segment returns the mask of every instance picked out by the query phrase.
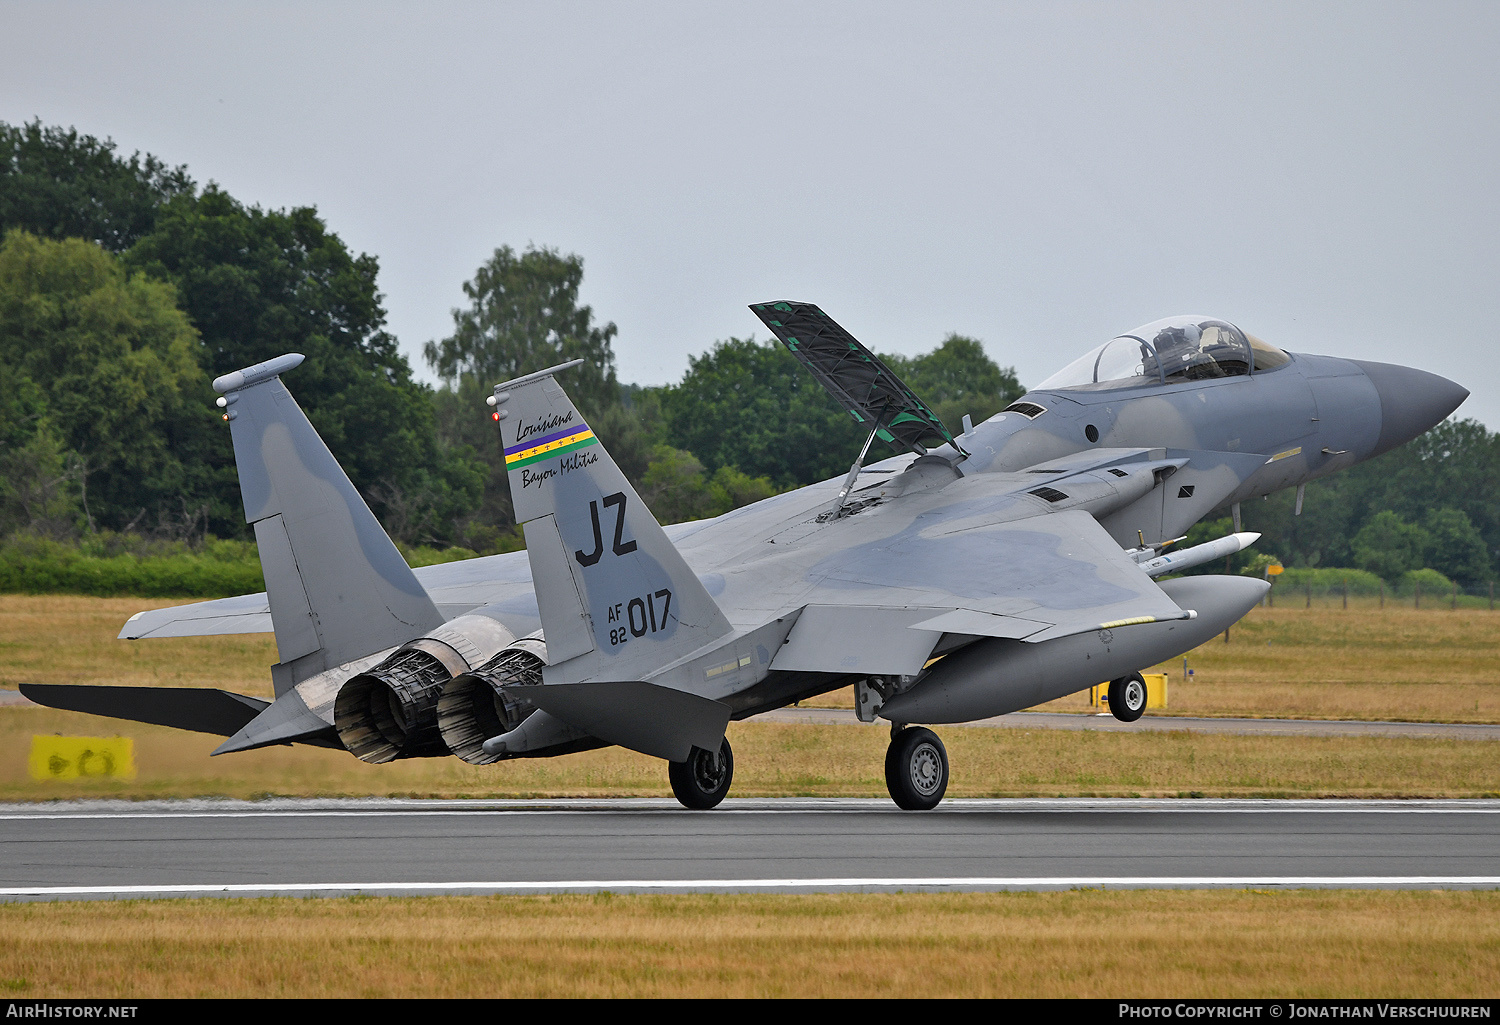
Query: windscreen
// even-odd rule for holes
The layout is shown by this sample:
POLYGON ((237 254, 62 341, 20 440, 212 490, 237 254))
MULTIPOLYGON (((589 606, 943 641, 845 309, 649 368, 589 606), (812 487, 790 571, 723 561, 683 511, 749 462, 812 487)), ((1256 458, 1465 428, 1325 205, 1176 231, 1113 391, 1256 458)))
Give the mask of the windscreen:
POLYGON ((1242 376, 1280 366, 1290 359, 1285 352, 1247 335, 1231 324, 1211 317, 1173 317, 1148 324, 1115 338, 1080 357, 1038 385, 1038 390, 1104 390, 1242 376))

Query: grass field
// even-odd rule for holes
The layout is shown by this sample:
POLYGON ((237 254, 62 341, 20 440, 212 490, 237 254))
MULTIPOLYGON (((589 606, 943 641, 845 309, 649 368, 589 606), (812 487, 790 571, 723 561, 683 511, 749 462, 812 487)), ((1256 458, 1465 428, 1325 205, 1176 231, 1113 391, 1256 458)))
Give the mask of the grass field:
MULTIPOLYGON (((616 748, 477 768, 448 757, 369 766, 341 752, 296 746, 210 758, 214 737, 25 706, 0 708, 0 800, 29 800, 91 796, 145 797, 302 795, 489 796, 669 796, 664 769, 659 761, 616 748), (26 758, 32 734, 100 734, 117 730, 134 738, 139 772, 136 780, 33 781, 26 773, 26 758)), ((1253 737, 1182 731, 1105 733, 942 728, 953 765, 951 796, 1492 796, 1500 793, 1500 761, 1494 743, 1391 738, 1253 737)), ((1496 722, 1500 712, 1500 615, 1482 611, 1390 607, 1257 609, 1233 630, 1229 645, 1217 639, 1189 655, 1194 681, 1183 684, 1178 661, 1167 715, 1268 715, 1496 722)), ((0 596, 0 687, 24 681, 215 687, 269 696, 265 668, 274 658, 274 644, 264 635, 129 642, 114 640, 122 621, 149 602, 115 598, 0 596)), ((730 726, 736 757, 735 795, 882 796, 886 730, 880 726, 825 727, 743 723, 730 726)), ((1047 707, 1082 711, 1085 699, 1075 696, 1047 707)), ((826 696, 821 703, 847 701, 847 691, 826 696)))
POLYGON ((138 611, 188 602, 156 599, 47 595, 0 595, 0 687, 15 689, 21 682, 132 685, 136 686, 217 687, 268 699, 273 696, 268 667, 277 661, 275 646, 269 633, 129 642, 115 639, 127 619, 138 611))
MULTIPOLYGON (((1190 652, 1186 661, 1194 675, 1186 679, 1181 657, 1155 668, 1169 675, 1169 707, 1151 712, 1158 715, 1347 719, 1489 723, 1500 722, 1500 611, 1401 606, 1353 600, 1346 611, 1337 600, 1321 604, 1316 599, 1310 610, 1300 602, 1256 609, 1231 629, 1228 644, 1222 635, 1190 652)), ((1044 711, 1086 711, 1087 691, 1041 706, 1044 711)), ((853 707, 847 689, 807 703, 853 707)))
MULTIPOLYGON (((949 797, 1094 796, 1387 797, 1500 797, 1500 744, 1484 741, 1383 738, 1239 736, 1189 732, 1086 732, 948 727, 939 730, 953 763, 949 797)), ((30 739, 34 734, 95 735, 112 733, 113 725, 95 718, 40 708, 0 708, 0 800, 24 801, 92 797, 149 798, 216 796, 250 799, 271 796, 518 797, 546 796, 670 796, 664 762, 616 747, 547 759, 520 759, 477 768, 453 758, 403 760, 384 765, 367 765, 342 752, 304 746, 282 747, 209 758, 217 738, 138 724, 114 724, 134 739, 138 776, 131 781, 96 778, 32 780, 26 768, 30 739)), ((732 796, 884 796, 883 760, 890 734, 880 726, 822 726, 737 722, 728 729, 737 764, 732 796)))
MULTIPOLYGON (((1181 658, 1159 667, 1170 675, 1171 705, 1162 714, 1378 719, 1500 723, 1500 613, 1478 608, 1412 607, 1353 600, 1347 611, 1335 600, 1304 608, 1300 602, 1255 609, 1231 630, 1229 644, 1219 637, 1188 654, 1192 680, 1184 680, 1181 658)), ((268 666, 276 660, 274 642, 263 634, 125 642, 115 638, 127 617, 140 610, 171 603, 153 599, 0 595, 0 687, 13 688, 22 682, 197 686, 211 686, 271 698, 268 666)), ((1083 711, 1087 692, 1048 704, 1045 708, 1083 711)), ((847 689, 808 703, 852 707, 847 689)))
MULTIPOLYGON (((10 997, 380 997, 705 996, 1488 997, 1500 986, 1500 892, 1075 891, 1031 894, 714 895, 114 902, 0 905, 0 994, 10 997)), ((368 766, 340 752, 295 746, 210 759, 216 738, 26 706, 0 707, 0 799, 300 795, 499 796, 669 794, 662 763, 617 748, 478 768, 448 758, 368 766), (106 734, 117 728, 135 739, 136 780, 32 781, 25 773, 26 752, 33 734, 106 734)), ((948 728, 941 730, 954 764, 950 795, 1496 796, 1500 791, 1494 742, 948 728)), ((1168 714, 1500 721, 1500 619, 1484 610, 1283 607, 1256 610, 1231 633, 1189 655, 1195 678, 1184 685, 1176 662, 1168 714)), ((264 635, 127 643, 113 640, 126 616, 159 601, 0 595, 0 687, 25 681, 219 687, 266 697, 274 644, 264 635)), ((733 723, 737 795, 882 795, 886 731, 878 726, 805 726, 733 723)), ((1053 704, 1081 712, 1082 698, 1053 704)))
POLYGON ((1500 986, 1500 892, 1077 891, 987 894, 598 896, 136 902, 0 906, 0 991, 7 997, 753 997, 818 996, 910 997, 1492 997, 1500 986))
MULTIPOLYGON (((1375 719, 1463 722, 1500 722, 1500 612, 1361 605, 1345 610, 1337 605, 1308 608, 1294 607, 1257 608, 1231 630, 1227 645, 1221 638, 1200 647, 1187 657, 1193 680, 1184 686, 1181 658, 1158 668, 1168 673, 1171 701, 1166 714, 1375 719)), ((1083 697, 1058 702, 1083 707, 1083 697)))

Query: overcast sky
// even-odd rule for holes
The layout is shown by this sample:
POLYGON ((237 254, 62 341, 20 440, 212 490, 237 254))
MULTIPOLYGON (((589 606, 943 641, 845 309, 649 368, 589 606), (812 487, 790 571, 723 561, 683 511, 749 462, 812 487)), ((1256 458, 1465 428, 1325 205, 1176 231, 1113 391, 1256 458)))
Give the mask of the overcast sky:
POLYGON ((932 348, 951 330, 981 338, 990 356, 1033 384, 1089 347, 1138 324, 1181 312, 1216 315, 1285 348, 1416 365, 1460 381, 1474 394, 1458 412, 1500 427, 1500 3, 731 3, 231 4, 0 2, 0 120, 65 125, 159 157, 262 207, 315 206, 351 248, 378 256, 391 329, 422 376, 421 343, 448 334, 463 283, 497 246, 553 245, 585 259, 584 297, 600 321, 615 321, 620 379, 650 384, 674 381, 717 339, 766 334, 745 305, 781 297, 815 302, 874 349, 912 354, 932 348))

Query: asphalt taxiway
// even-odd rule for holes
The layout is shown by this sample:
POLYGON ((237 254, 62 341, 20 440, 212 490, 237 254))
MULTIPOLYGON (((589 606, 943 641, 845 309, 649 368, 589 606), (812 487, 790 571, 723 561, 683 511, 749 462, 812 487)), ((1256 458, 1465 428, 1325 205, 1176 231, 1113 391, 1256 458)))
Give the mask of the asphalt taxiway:
POLYGON ((635 891, 795 892, 1163 887, 1312 887, 1487 888, 1500 886, 1500 801, 1068 800, 949 800, 932 812, 902 813, 884 799, 731 799, 712 812, 690 812, 662 799, 494 801, 320 800, 78 803, 0 806, 0 901, 146 897, 635 891))

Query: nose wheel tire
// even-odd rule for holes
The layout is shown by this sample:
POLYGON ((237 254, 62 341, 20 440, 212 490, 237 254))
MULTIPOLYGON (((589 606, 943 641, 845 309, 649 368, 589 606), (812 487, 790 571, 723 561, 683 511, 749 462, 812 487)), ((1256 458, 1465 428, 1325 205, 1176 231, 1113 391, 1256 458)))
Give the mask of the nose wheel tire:
POLYGON ((733 757, 730 744, 725 737, 716 753, 694 746, 684 762, 669 762, 669 778, 674 795, 686 809, 707 810, 717 806, 728 793, 733 778, 733 757))
POLYGON ((936 807, 945 794, 949 776, 949 764, 945 748, 936 734, 926 728, 914 727, 898 731, 893 737, 887 754, 885 768, 888 791, 896 805, 905 810, 926 810, 936 807))
POLYGON ((1110 682, 1107 693, 1107 699, 1111 713, 1119 720, 1125 722, 1134 722, 1142 716, 1147 704, 1147 689, 1145 681, 1140 674, 1136 673, 1110 682))

